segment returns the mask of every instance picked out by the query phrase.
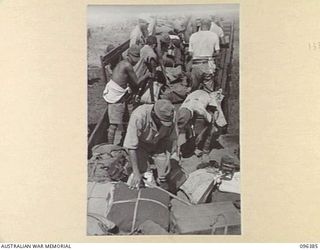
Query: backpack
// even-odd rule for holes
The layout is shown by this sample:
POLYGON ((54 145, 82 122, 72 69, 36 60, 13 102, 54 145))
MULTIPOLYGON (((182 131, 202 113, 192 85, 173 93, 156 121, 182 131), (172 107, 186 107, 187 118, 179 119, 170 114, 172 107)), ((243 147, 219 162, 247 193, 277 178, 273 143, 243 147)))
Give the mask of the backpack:
POLYGON ((106 143, 97 145, 92 148, 92 156, 88 163, 88 181, 93 182, 119 181, 126 181, 128 177, 132 173, 131 165, 129 160, 129 156, 126 150, 120 146, 107 144, 106 143))

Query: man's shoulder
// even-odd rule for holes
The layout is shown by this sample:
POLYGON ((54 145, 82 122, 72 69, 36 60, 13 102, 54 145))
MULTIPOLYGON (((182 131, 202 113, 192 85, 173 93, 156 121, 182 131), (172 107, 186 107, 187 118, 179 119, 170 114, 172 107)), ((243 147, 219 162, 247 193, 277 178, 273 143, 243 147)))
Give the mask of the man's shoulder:
POLYGON ((132 112, 131 116, 134 116, 136 118, 142 118, 148 115, 149 112, 150 114, 153 107, 153 104, 143 104, 138 107, 132 112))
POLYGON ((196 32, 191 34, 190 39, 189 37, 190 40, 195 38, 195 37, 199 36, 199 32, 198 31, 196 32))
POLYGON ((211 31, 210 32, 210 36, 214 37, 212 38, 218 40, 219 40, 219 38, 218 34, 215 33, 217 32, 211 31))
POLYGON ((147 56, 151 56, 155 57, 156 55, 153 49, 149 45, 145 45, 141 48, 140 53, 140 57, 147 56))
POLYGON ((199 98, 197 97, 205 98, 209 96, 209 95, 206 91, 202 90, 196 90, 194 91, 188 95, 188 98, 199 98))
POLYGON ((125 60, 120 61, 118 64, 118 66, 124 69, 131 68, 133 67, 128 61, 124 59, 125 60))

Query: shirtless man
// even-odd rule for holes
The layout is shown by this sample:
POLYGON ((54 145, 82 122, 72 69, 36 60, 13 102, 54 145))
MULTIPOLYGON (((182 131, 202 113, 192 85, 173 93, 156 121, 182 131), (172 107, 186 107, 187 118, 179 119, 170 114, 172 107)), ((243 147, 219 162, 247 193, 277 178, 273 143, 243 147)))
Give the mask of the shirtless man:
MULTIPOLYGON (((134 71, 133 66, 139 61, 140 55, 140 48, 136 45, 134 45, 129 48, 127 58, 119 62, 115 68, 114 68, 111 80, 108 82, 103 93, 104 98, 108 104, 109 127, 108 132, 108 136, 107 140, 108 144, 113 144, 114 142, 115 135, 118 125, 123 124, 124 116, 127 113, 131 114, 133 107, 132 109, 132 104, 129 104, 129 99, 132 92, 136 92, 139 88, 139 85, 137 77, 134 71)), ((122 137, 120 144, 124 138, 124 133, 122 137)), ((124 131, 126 130, 124 127, 124 131)))

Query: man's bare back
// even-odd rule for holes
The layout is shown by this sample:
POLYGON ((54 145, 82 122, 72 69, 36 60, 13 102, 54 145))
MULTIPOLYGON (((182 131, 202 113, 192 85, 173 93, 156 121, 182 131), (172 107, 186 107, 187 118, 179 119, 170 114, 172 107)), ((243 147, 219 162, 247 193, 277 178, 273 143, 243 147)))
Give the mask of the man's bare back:
POLYGON ((138 89, 138 80, 133 68, 132 64, 127 60, 121 60, 114 69, 112 75, 112 80, 124 89, 128 87, 128 84, 133 91, 134 91, 138 89))

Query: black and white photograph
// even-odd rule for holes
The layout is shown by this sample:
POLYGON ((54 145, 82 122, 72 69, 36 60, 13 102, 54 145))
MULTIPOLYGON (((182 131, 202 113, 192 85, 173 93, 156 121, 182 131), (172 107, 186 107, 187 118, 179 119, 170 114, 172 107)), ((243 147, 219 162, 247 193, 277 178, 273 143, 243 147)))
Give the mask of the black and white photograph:
POLYGON ((241 235, 240 149, 239 86, 240 82, 239 69, 239 4, 195 4, 191 5, 87 5, 87 146, 87 195, 87 235, 213 235, 241 235))

